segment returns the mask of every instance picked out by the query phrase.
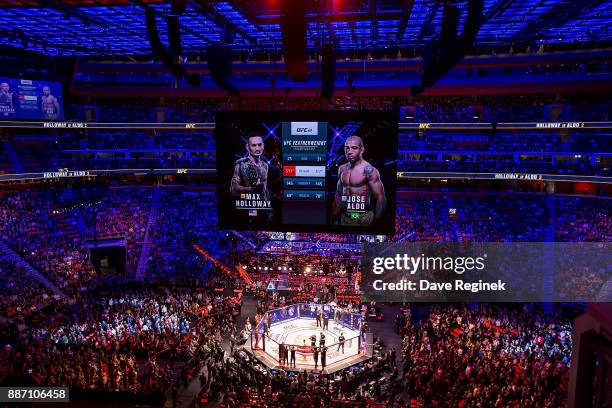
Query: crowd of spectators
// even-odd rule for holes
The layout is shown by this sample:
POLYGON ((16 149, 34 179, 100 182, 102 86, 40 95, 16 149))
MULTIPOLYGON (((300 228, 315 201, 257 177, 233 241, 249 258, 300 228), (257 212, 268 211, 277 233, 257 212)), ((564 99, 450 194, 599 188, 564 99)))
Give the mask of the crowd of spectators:
POLYGON ((206 384, 205 391, 209 392, 211 401, 221 401, 228 407, 236 407, 242 404, 253 407, 317 407, 363 406, 367 404, 374 404, 376 400, 383 402, 390 400, 384 394, 386 383, 397 378, 397 368, 392 366, 391 353, 386 351, 382 357, 332 375, 308 372, 292 373, 281 371, 271 374, 243 353, 237 352, 235 357, 214 365, 211 374, 210 384, 206 384), (370 382, 375 377, 378 381, 370 382))
POLYGON ((4 145, 5 144, 0 144, 0 174, 4 174, 11 173, 14 171, 13 165, 8 154, 4 145))
POLYGON ((151 289, 146 288, 126 289, 105 295, 96 292, 79 295, 77 309, 66 306, 37 324, 28 327, 0 351, 2 366, 0 381, 10 376, 30 379, 35 384, 50 386, 67 386, 74 390, 101 390, 134 394, 165 393, 177 380, 179 375, 196 357, 205 358, 214 350, 219 350, 221 337, 234 331, 234 316, 228 312, 240 298, 225 297, 203 288, 158 287, 151 289))
MULTIPOLYGON (((215 154, 210 152, 191 152, 188 156, 186 152, 160 151, 151 152, 143 152, 131 153, 128 158, 124 152, 110 153, 87 153, 71 154, 61 161, 61 167, 53 167, 51 171, 55 171, 59 168, 67 168, 73 170, 102 170, 125 169, 175 169, 179 168, 190 169, 214 169, 216 165, 215 154)), ((37 170, 46 172, 49 168, 37 170)))
MULTIPOLYGON (((17 157, 22 167, 24 172, 35 172, 56 171, 61 168, 65 168, 67 164, 63 154, 63 145, 52 140, 28 140, 26 141, 16 141, 12 142, 17 157)), ((13 163, 14 167, 10 173, 18 173, 17 168, 17 164, 13 163)))
MULTIPOLYGON (((356 235, 253 233, 220 234, 215 228, 216 200, 214 192, 196 188, 169 186, 165 187, 112 187, 100 189, 83 188, 76 202, 82 204, 67 208, 65 196, 70 190, 18 190, 4 192, 0 197, 2 238, 27 261, 46 275, 61 289, 72 291, 95 277, 85 239, 117 237, 125 239, 128 258, 128 274, 135 272, 145 241, 148 223, 151 218, 146 276, 152 279, 165 276, 203 276, 203 258, 193 247, 194 243, 209 249, 211 253, 221 254, 230 246, 237 252, 231 263, 276 270, 290 267, 297 272, 309 268, 314 273, 352 272, 361 241, 384 241, 386 237, 356 235), (284 259, 297 253, 304 255, 300 261, 284 259)), ((605 199, 554 196, 555 212, 549 205, 544 195, 533 194, 403 193, 398 196, 394 241, 474 241, 478 242, 517 241, 608 241, 612 235, 605 199)))
MULTIPOLYGON (((558 100, 552 95, 533 95, 457 96, 421 96, 414 98, 368 97, 335 98, 329 103, 317 98, 255 98, 167 99, 162 105, 158 99, 141 99, 129 102, 101 99, 95 110, 99 115, 94 119, 101 122, 213 122, 216 110, 231 109, 251 110, 256 109, 380 109, 387 110, 402 107, 400 122, 494 122, 607 120, 610 101, 570 96, 571 100, 558 100), (158 111, 165 112, 160 118, 158 111)), ((4 143, 12 143, 23 169, 30 172, 55 171, 61 168, 80 169, 143 168, 215 168, 214 138, 211 131, 143 130, 49 130, 49 134, 20 134, 13 140, 4 143), (112 152, 87 152, 94 149, 113 150, 112 152)), ((553 162, 547 158, 524 158, 515 163, 512 152, 566 152, 571 153, 608 152, 610 147, 606 132, 570 130, 567 134, 561 131, 523 131, 509 132, 500 130, 493 134, 481 132, 459 132, 426 130, 421 137, 411 132, 401 132, 399 141, 400 151, 418 150, 440 152, 455 150, 468 150, 509 152, 508 157, 454 158, 446 163, 419 157, 400 157, 400 167, 407 169, 423 166, 427 169, 442 168, 446 171, 496 171, 543 172, 565 174, 609 175, 606 163, 590 163, 582 158, 553 162)), ((1 162, 6 164, 6 169, 0 168, 4 172, 14 172, 18 164, 13 165, 4 148, 0 152, 1 162)), ((79 109, 71 108, 76 115, 79 109)))
POLYGON ((612 103, 609 98, 593 103, 589 101, 576 101, 565 105, 565 108, 558 119, 562 121, 606 121, 610 120, 610 113, 612 110, 612 103))
MULTIPOLYGON (((553 94, 455 96, 379 97, 354 96, 334 98, 330 101, 314 97, 287 97, 280 92, 276 97, 242 98, 235 97, 198 99, 166 98, 161 104, 158 98, 138 98, 128 102, 101 98, 97 101, 95 109, 97 122, 155 122, 161 120, 168 122, 189 123, 209 123, 214 122, 215 113, 220 110, 234 109, 243 110, 263 110, 326 109, 389 110, 407 106, 407 115, 401 118, 400 122, 505 122, 597 120, 608 120, 610 102, 595 97, 570 95, 569 99, 560 100, 553 94), (163 111, 163 115, 157 113, 163 111), (551 112, 555 112, 555 118, 551 112)), ((76 103, 68 107, 69 116, 75 119, 85 120, 84 111, 91 108, 76 103)))
POLYGON ((545 108, 546 104, 552 103, 552 98, 544 95, 528 96, 503 96, 489 97, 485 96, 477 97, 455 96, 433 97, 418 97, 414 104, 415 110, 410 122, 469 122, 542 121, 545 117, 545 108))
MULTIPOLYGON (((55 188, 5 191, 0 195, 0 238, 78 303, 76 308, 54 296, 32 276, 9 259, 0 259, 0 284, 11 293, 2 298, 0 324, 23 321, 26 316, 38 313, 37 321, 26 326, 0 351, 1 379, 14 375, 29 378, 36 384, 69 386, 78 390, 101 390, 142 395, 174 390, 186 371, 192 376, 202 367, 201 386, 210 399, 234 406, 240 398, 254 406, 282 406, 288 401, 295 405, 356 406, 370 402, 398 408, 412 403, 424 406, 446 406, 449 401, 458 406, 563 406, 569 361, 571 324, 564 316, 538 314, 532 310, 480 305, 469 308, 454 305, 433 307, 423 321, 407 319, 398 328, 404 339, 402 350, 388 350, 370 363, 332 375, 276 373, 265 372, 240 352, 227 360, 221 338, 236 333, 233 314, 235 298, 219 293, 246 288, 233 269, 240 264, 255 281, 254 295, 266 290, 261 283, 286 281, 294 292, 328 300, 353 290, 360 263, 345 245, 355 245, 367 237, 338 238, 335 234, 303 234, 245 233, 234 242, 215 228, 216 202, 214 193, 195 186, 115 187, 76 189, 55 188), (145 279, 160 282, 158 289, 125 289, 112 293, 81 291, 97 282, 83 240, 92 237, 94 219, 97 237, 124 236, 137 260, 151 214, 150 249, 145 279), (310 249, 297 260, 295 254, 258 253, 266 244, 305 241, 310 249), (231 270, 208 266, 191 244, 196 243, 220 258, 231 270), (172 282, 181 275, 195 283, 181 288, 172 282), (53 302, 57 308, 48 316, 44 310, 53 302), (337 245, 337 250, 313 251, 312 246, 329 249, 337 245), (96 198, 84 206, 83 197, 96 198), (247 239, 256 244, 249 250, 247 239)), ((556 195, 551 197, 539 194, 427 193, 399 193, 395 240, 500 242, 583 241, 609 242, 612 235, 607 199, 556 195)), ((573 286, 595 289, 605 283, 601 274, 560 276, 573 286)))
POLYGON ((194 249, 192 245, 196 244, 217 255, 220 244, 219 233, 215 228, 217 216, 216 199, 214 192, 198 190, 191 190, 178 187, 161 190, 159 198, 159 210, 157 211, 155 224, 150 232, 151 248, 149 255, 147 274, 148 279, 165 278, 181 275, 196 277, 202 275, 202 257, 194 249))
MULTIPOLYGON (((451 305, 428 306, 422 319, 404 316, 397 328, 403 340, 401 349, 381 352, 370 362, 332 374, 269 372, 240 350, 227 358, 223 340, 237 333, 234 312, 241 299, 233 290, 247 289, 259 297, 268 283, 283 284, 297 294, 329 300, 340 294, 355 292, 360 266, 353 245, 385 237, 327 234, 236 233, 232 239, 216 229, 217 201, 209 186, 123 187, 80 187, 56 188, 46 184, 44 189, 4 189, 0 194, 0 240, 74 301, 62 300, 7 254, 0 257, 0 328, 5 341, 0 352, 0 382, 11 377, 25 378, 40 386, 70 386, 73 390, 162 395, 169 390, 176 402, 177 384, 198 372, 202 393, 227 406, 358 406, 379 404, 386 407, 430 406, 485 407, 555 407, 565 405, 572 327, 567 316, 540 313, 531 306, 451 305), (128 275, 135 272, 145 252, 145 279, 160 284, 101 293, 85 240, 119 236, 126 241, 128 275), (213 267, 192 245, 196 243, 230 268, 213 267), (255 282, 249 288, 234 272, 240 265, 255 282), (4 336, 6 326, 20 326, 11 336, 4 336), (176 282, 180 278, 192 283, 181 288, 176 282)), ((527 194, 398 194, 394 241, 525 242, 609 242, 612 238, 608 199, 527 194)), ((365 97, 336 98, 329 103, 318 98, 252 98, 140 100, 119 103, 101 100, 95 108, 97 122, 213 122, 216 111, 223 109, 393 109, 404 105, 402 122, 493 122, 609 119, 610 102, 559 101, 551 95, 510 96, 389 98, 365 97)), ((67 131, 58 139, 11 141, 25 171, 108 168, 215 167, 215 154, 169 152, 173 149, 214 149, 213 133, 197 131, 94 131, 84 134, 67 131), (66 154, 66 149, 153 149, 154 153, 66 154)), ((532 158, 515 164, 512 151, 609 152, 608 133, 577 132, 455 133, 427 131, 401 133, 400 150, 471 150, 508 152, 508 157, 432 160, 416 157, 398 163, 401 171, 513 172, 610 175, 603 165, 578 158, 555 163, 532 158)), ((605 270, 578 274, 568 269, 557 274, 566 295, 571 288, 594 291, 605 283, 605 270)), ((0 149, 0 173, 14 171, 7 149, 0 149)), ((292 301, 288 297, 274 302, 259 301, 259 309, 292 301)), ((71 107, 75 119, 84 110, 71 107)))
POLYGON ((550 218, 545 203, 545 197, 537 195, 533 196, 514 194, 512 195, 500 195, 480 197, 452 197, 451 202, 452 207, 458 209, 455 215, 457 230, 457 241, 484 242, 540 242, 545 241, 545 234, 550 218))
MULTIPOLYGON (((207 367, 209 376, 202 383, 202 393, 208 402, 221 402, 229 407, 245 404, 258 407, 304 406, 339 407, 381 406, 390 407, 437 406, 495 406, 556 407, 565 404, 568 382, 572 326, 566 313, 545 314, 536 310, 534 305, 526 304, 521 307, 478 304, 470 306, 438 305, 416 308, 428 310, 423 317, 411 318, 411 308, 403 308, 403 313, 396 321, 396 329, 403 339, 400 349, 386 347, 381 339, 375 338, 375 358, 366 364, 360 364, 336 373, 270 371, 246 353, 239 351, 224 362, 215 362, 207 367)), ((194 407, 204 406, 196 399, 194 407)))
POLYGON ((57 139, 64 149, 95 150, 112 150, 116 149, 127 150, 173 150, 177 149, 182 150, 202 149, 211 150, 215 148, 215 139, 212 131, 192 130, 170 130, 156 129, 145 131, 137 129, 129 130, 120 129, 114 130, 92 130, 76 133, 68 131, 57 134, 57 139))
POLYGON ((99 200, 95 205, 85 207, 82 213, 87 229, 87 239, 103 239, 113 237, 119 237, 125 240, 127 252, 127 274, 133 274, 137 266, 145 234, 151 208, 152 194, 153 188, 141 188, 133 187, 121 188, 111 187, 111 189, 100 192, 99 200))
MULTIPOLYGON (((591 161, 588 153, 606 153, 611 149, 607 132, 588 132, 572 131, 566 135, 556 132, 498 132, 491 134, 484 132, 455 132, 430 130, 420 135, 416 132, 402 131, 399 135, 399 169, 409 171, 418 167, 427 170, 479 172, 505 171, 512 172, 544 172, 558 174, 609 175, 609 167, 606 161, 591 161), (554 160, 550 155, 539 157, 538 152, 555 153, 567 153, 563 158, 554 160), (475 151, 483 154, 473 155, 456 153, 464 151, 475 151), (533 153, 529 155, 521 154, 519 161, 515 157, 516 152, 533 153), (444 155, 444 160, 439 160, 438 154, 444 155)), ((213 135, 207 132, 179 133, 164 132, 154 136, 138 132, 133 134, 122 131, 95 135, 83 140, 69 140, 14 142, 14 146, 25 172, 56 171, 61 168, 76 170, 131 168, 216 168, 216 155, 213 135)), ((7 172, 15 172, 11 162, 7 161, 7 172)))
POLYGON ((612 220, 610 214, 610 203, 608 199, 603 199, 579 197, 557 197, 555 201, 556 222, 555 233, 555 241, 568 242, 612 242, 612 220))
POLYGON ((465 407, 472 406, 511 407, 556 407, 565 405, 567 392, 572 330, 571 321, 559 315, 545 315, 529 310, 529 305, 525 305, 522 310, 513 310, 508 307, 479 304, 469 308, 452 305, 433 307, 427 319, 414 324, 408 319, 400 329, 403 336, 402 353, 404 360, 402 383, 407 393, 422 406, 452 406, 465 407))
POLYGON ((0 319, 14 319, 28 316, 50 304, 50 303, 58 299, 55 295, 21 266, 16 264, 13 260, 6 258, 0 258, 0 289, 3 295, 0 299, 0 319))
MULTIPOLYGON (((594 199, 574 197, 566 197, 561 200, 557 198, 555 202, 556 223, 554 233, 556 242, 604 242, 608 243, 612 241, 612 218, 610 214, 609 199, 594 199)), ((572 256, 587 256, 592 249, 585 249, 579 254, 570 252, 559 255, 555 276, 555 289, 559 294, 561 298, 591 298, 598 293, 610 278, 608 265, 599 265, 595 262, 587 268, 577 268, 572 261, 572 256)))
POLYGON ((604 167, 599 163, 591 163, 584 158, 576 157, 571 157, 566 160, 553 162, 552 160, 543 161, 541 158, 535 157, 531 161, 525 160, 514 162, 511 153, 508 157, 493 156, 486 158, 480 156, 476 159, 468 156, 460 158, 455 157, 445 160, 429 159, 421 157, 398 161, 398 170, 409 172, 448 172, 471 173, 516 173, 539 174, 580 175, 601 176, 608 177, 612 174, 609 167, 604 167))
POLYGON ((95 278, 95 272, 89 258, 89 254, 84 245, 84 232, 79 230, 78 210, 60 212, 61 200, 61 191, 54 189, 46 190, 26 190, 4 191, 0 196, 0 237, 26 261, 43 273, 49 280, 62 290, 71 292, 89 284, 95 278))
POLYGON ((416 131, 403 131, 399 133, 399 151, 427 151, 449 153, 458 151, 499 152, 562 152, 575 153, 606 152, 610 150, 610 143, 609 132, 600 130, 583 131, 573 130, 569 132, 549 131, 499 131, 494 132, 472 131, 427 130, 420 134, 416 131))

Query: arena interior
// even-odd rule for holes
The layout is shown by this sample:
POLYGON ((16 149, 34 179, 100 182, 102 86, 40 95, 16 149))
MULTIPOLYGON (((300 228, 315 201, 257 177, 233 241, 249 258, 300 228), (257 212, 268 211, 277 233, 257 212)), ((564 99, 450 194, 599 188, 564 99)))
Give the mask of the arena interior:
MULTIPOLYGON (((610 259, 612 170, 612 2, 608 0, 172 0, 0 0, 0 406, 151 407, 299 407, 612 408, 612 263, 610 259), (444 292, 441 285, 424 292, 384 290, 369 257, 395 249, 427 248, 432 254, 493 248, 512 260, 486 270, 490 281, 507 278, 508 293, 444 292), (539 260, 520 255, 523 248, 538 252, 539 260)), ((416 273, 441 283, 444 276, 416 273)))

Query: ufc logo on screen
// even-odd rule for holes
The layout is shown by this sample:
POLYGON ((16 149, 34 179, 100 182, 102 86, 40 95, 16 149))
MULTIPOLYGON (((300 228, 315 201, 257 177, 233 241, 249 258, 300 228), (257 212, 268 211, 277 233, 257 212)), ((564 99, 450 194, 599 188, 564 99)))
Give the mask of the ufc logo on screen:
POLYGON ((291 122, 291 135, 318 135, 318 122, 291 122))

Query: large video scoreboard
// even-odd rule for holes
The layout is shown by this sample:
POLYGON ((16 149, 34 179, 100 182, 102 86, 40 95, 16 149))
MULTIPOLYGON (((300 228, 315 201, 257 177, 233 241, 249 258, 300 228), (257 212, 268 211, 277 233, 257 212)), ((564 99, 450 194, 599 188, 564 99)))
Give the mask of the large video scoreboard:
POLYGON ((397 142, 397 112, 346 112, 314 111, 279 112, 219 112, 216 121, 217 168, 220 228, 258 230, 340 232, 379 234, 392 234, 395 208, 395 197, 397 142))
POLYGON ((64 115, 62 89, 61 83, 55 82, 23 79, 19 79, 0 77, 0 120, 12 120, 16 119, 33 120, 64 120, 64 115))

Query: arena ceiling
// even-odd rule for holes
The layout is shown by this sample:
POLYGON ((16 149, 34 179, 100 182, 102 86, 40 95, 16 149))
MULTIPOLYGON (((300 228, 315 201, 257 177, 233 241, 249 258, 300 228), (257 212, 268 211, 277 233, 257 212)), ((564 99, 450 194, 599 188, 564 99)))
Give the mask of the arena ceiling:
MULTIPOLYGON (((41 52, 50 55, 108 55, 122 56, 151 54, 145 24, 145 7, 155 8, 161 40, 167 44, 165 16, 171 13, 170 2, 149 0, 0 0, 0 44, 41 52)), ((327 0, 322 3, 312 1, 307 12, 308 30, 308 46, 311 50, 332 38, 336 39, 338 48, 345 50, 382 49, 389 47, 411 47, 423 45, 440 30, 442 15, 441 0, 327 0)), ((485 0, 485 21, 477 37, 477 44, 545 43, 604 42, 611 40, 612 0, 485 0)), ((200 54, 207 45, 224 44, 230 37, 233 50, 258 51, 279 51, 282 47, 281 31, 279 21, 279 0, 225 1, 198 0, 187 2, 186 10, 179 17, 184 53, 200 54)), ((466 0, 452 0, 462 8, 459 26, 460 32, 466 16, 465 7, 466 0)))

